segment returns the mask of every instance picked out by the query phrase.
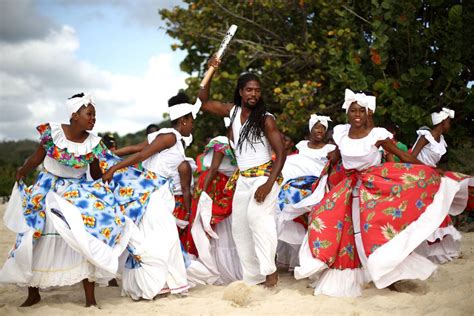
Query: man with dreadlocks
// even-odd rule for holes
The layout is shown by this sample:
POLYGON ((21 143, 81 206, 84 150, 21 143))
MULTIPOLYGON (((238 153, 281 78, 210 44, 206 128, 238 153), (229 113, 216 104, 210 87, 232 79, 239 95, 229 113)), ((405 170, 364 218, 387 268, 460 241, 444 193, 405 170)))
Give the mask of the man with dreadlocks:
MULTIPOLYGON (((203 101, 201 110, 223 117, 231 117, 231 145, 234 150, 238 166, 237 170, 227 184, 228 190, 234 185, 236 186, 232 205, 233 209, 232 232, 240 259, 243 272, 243 280, 250 284, 263 284, 267 287, 273 287, 277 284, 278 278, 275 262, 275 257, 277 245, 277 231, 276 222, 277 200, 281 180, 280 173, 285 161, 286 156, 282 139, 273 115, 267 112, 261 93, 261 85, 258 77, 249 73, 244 73, 238 80, 233 103, 225 103, 209 100, 210 83, 200 90, 199 98, 203 101), (271 156, 272 148, 276 155, 276 159, 272 162, 271 156)), ((208 63, 215 68, 219 65, 219 61, 214 56, 208 63)))

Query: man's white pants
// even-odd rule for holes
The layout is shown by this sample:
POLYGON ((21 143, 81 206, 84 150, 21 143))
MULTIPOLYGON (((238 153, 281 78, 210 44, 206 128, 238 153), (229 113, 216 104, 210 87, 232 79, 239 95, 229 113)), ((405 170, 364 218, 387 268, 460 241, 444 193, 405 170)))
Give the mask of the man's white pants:
POLYGON ((265 183, 268 178, 264 176, 258 177, 246 177, 240 176, 238 179, 233 199, 232 222, 232 232, 236 247, 241 263, 243 271, 243 281, 249 284, 257 284, 265 281, 267 275, 271 274, 276 271, 275 259, 277 244, 277 227, 276 222, 277 200, 279 189, 278 184, 274 184, 271 191, 262 203, 258 203, 254 197, 255 192, 259 186, 265 183))

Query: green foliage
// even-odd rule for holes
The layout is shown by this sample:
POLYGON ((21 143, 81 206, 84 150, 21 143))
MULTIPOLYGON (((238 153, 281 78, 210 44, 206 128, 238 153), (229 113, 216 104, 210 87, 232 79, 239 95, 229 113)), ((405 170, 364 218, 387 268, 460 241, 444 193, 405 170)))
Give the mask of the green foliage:
MULTIPOLYGON (((377 97, 376 124, 382 126, 391 121, 401 126, 398 138, 406 144, 413 144, 416 129, 422 125, 430 125, 429 114, 435 106, 448 106, 457 112, 447 139, 449 145, 447 169, 473 174, 474 99, 473 90, 467 84, 473 81, 474 45, 474 5, 472 1, 450 0, 423 0, 419 1, 389 0, 327 1, 263 0, 259 1, 203 0, 198 1, 186 0, 187 7, 176 7, 171 10, 161 10, 160 14, 166 22, 168 34, 177 41, 171 48, 186 50, 187 55, 181 64, 181 69, 189 74, 187 94, 196 97, 209 55, 216 52, 225 32, 232 23, 240 26, 220 69, 213 80, 211 98, 232 101, 237 78, 243 71, 251 71, 260 75, 263 85, 263 96, 271 112, 277 114, 277 122, 281 130, 297 141, 306 134, 309 115, 316 112, 331 116, 336 123, 344 122, 345 116, 340 109, 346 88, 372 91, 377 97)), ((13 185, 15 171, 36 148, 37 141, 0 142, 0 196, 9 194, 13 185)), ((204 114, 195 121, 194 142, 187 154, 193 156, 202 151, 207 138, 224 134, 224 125, 221 119, 204 114)), ((119 148, 145 140, 145 131, 120 137, 114 133, 119 148)), ((164 121, 159 127, 169 127, 169 121, 164 121)), ((31 174, 27 180, 30 184, 35 175, 31 174)))
MULTIPOLYGON (((239 28, 221 67, 213 81, 211 98, 232 101, 237 76, 246 70, 259 74, 262 80, 264 97, 270 110, 278 115, 278 126, 294 139, 301 139, 306 132, 306 124, 310 114, 316 112, 329 115, 338 123, 344 122, 345 116, 340 110, 346 88, 372 91, 377 97, 376 121, 379 126, 392 121, 401 127, 398 137, 407 144, 413 144, 417 127, 430 124, 429 114, 436 106, 447 106, 457 111, 450 138, 450 147, 472 147, 474 105, 473 90, 466 85, 473 80, 474 53, 472 37, 474 12, 465 1, 398 1, 394 0, 330 1, 317 0, 311 1, 232 1, 228 0, 200 1, 186 0, 187 7, 176 7, 171 10, 161 10, 160 14, 167 24, 167 32, 177 42, 171 47, 187 51, 187 55, 181 64, 181 69, 189 73, 187 94, 197 95, 199 82, 206 68, 206 61, 217 49, 228 27, 235 23, 239 28)), ((194 146, 203 148, 204 138, 222 133, 221 124, 207 115, 197 121, 194 146)))
MULTIPOLYGON (((14 141, 0 142, 0 196, 6 196, 10 195, 14 184, 16 171, 32 153, 36 150, 38 143, 30 140, 24 140, 20 141, 14 141)), ((38 173, 34 172, 29 174, 25 180, 26 183, 32 183, 37 174, 38 173)))

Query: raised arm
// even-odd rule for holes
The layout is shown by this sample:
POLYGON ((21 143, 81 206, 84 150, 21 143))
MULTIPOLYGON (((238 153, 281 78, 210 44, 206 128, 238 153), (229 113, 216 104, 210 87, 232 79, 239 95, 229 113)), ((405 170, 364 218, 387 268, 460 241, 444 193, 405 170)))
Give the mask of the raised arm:
POLYGON ((17 181, 24 177, 32 170, 39 166, 44 159, 46 155, 46 152, 42 145, 39 145, 39 146, 36 150, 25 162, 17 171, 15 177, 17 181))
MULTIPOLYGON (((233 103, 225 103, 218 101, 213 100, 209 100, 210 94, 210 87, 214 73, 208 82, 204 87, 200 89, 198 96, 202 103, 201 110, 211 113, 218 116, 225 117, 230 116, 230 112, 233 106, 233 103)), ((221 62, 213 56, 209 61, 208 66, 212 66, 217 69, 221 62)))
POLYGON ((276 158, 273 163, 271 172, 265 184, 264 184, 257 189, 254 196, 257 202, 263 202, 268 194, 270 193, 271 189, 282 169, 286 159, 286 154, 282 140, 281 134, 276 125, 275 119, 271 116, 267 115, 265 121, 265 134, 276 156, 276 158))
POLYGON ((112 179, 114 172, 122 168, 124 168, 145 160, 154 154, 160 152, 165 149, 172 147, 176 142, 176 136, 171 133, 160 135, 151 143, 145 147, 139 152, 133 155, 128 157, 124 160, 117 164, 111 167, 102 177, 104 182, 108 182, 112 179))
POLYGON ((148 145, 148 141, 146 140, 141 143, 133 145, 123 147, 118 149, 114 151, 114 154, 121 157, 124 156, 137 153, 141 151, 148 145))
POLYGON ((399 157, 401 161, 409 163, 418 164, 423 164, 422 162, 418 160, 415 156, 407 152, 405 152, 401 150, 388 138, 386 140, 380 141, 376 144, 377 147, 382 146, 384 150, 393 154, 399 157))

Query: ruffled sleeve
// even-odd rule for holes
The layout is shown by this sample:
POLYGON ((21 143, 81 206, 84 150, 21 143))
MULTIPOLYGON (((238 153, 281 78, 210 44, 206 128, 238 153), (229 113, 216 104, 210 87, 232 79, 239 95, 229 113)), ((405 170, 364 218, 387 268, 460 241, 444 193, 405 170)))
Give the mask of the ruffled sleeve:
POLYGON ((329 155, 328 154, 336 149, 336 146, 332 144, 326 144, 322 149, 324 153, 325 156, 329 155))
POLYGON ((374 127, 370 133, 370 134, 373 144, 374 144, 379 141, 393 138, 393 134, 384 128, 378 127, 374 127))
POLYGON ((106 146, 101 142, 101 138, 91 133, 88 136, 84 142, 80 143, 73 142, 67 139, 61 126, 61 124, 55 123, 48 123, 37 126, 37 129, 40 135, 40 143, 45 150, 47 155, 63 165, 77 169, 86 167, 89 164, 96 158, 102 155, 104 155, 107 150, 106 146))
POLYGON ((296 147, 298 151, 302 151, 302 150, 304 151, 308 146, 308 142, 310 141, 304 140, 303 140, 299 142, 294 146, 296 147))
POLYGON ((341 125, 336 125, 333 129, 333 139, 336 144, 336 145, 340 146, 342 139, 345 136, 347 136, 350 126, 349 124, 339 124, 341 125))
POLYGON ((86 155, 92 152, 95 147, 100 143, 101 139, 100 137, 94 134, 89 132, 88 137, 81 143, 73 142, 67 139, 61 126, 61 124, 54 123, 50 123, 51 129, 51 134, 54 145, 62 149, 66 149, 70 153, 76 156, 86 155))
POLYGON ((316 149, 310 148, 308 145, 309 141, 305 140, 304 141, 300 141, 296 146, 298 150, 300 155, 303 155, 308 157, 312 159, 321 159, 326 158, 328 154, 336 149, 336 146, 332 144, 327 144, 322 147, 323 148, 316 149))
POLYGON ((440 137, 440 141, 438 143, 435 139, 429 130, 417 130, 417 132, 416 132, 419 137, 424 136, 427 141, 429 142, 430 146, 430 150, 440 155, 444 155, 446 152, 447 144, 442 134, 440 137))

